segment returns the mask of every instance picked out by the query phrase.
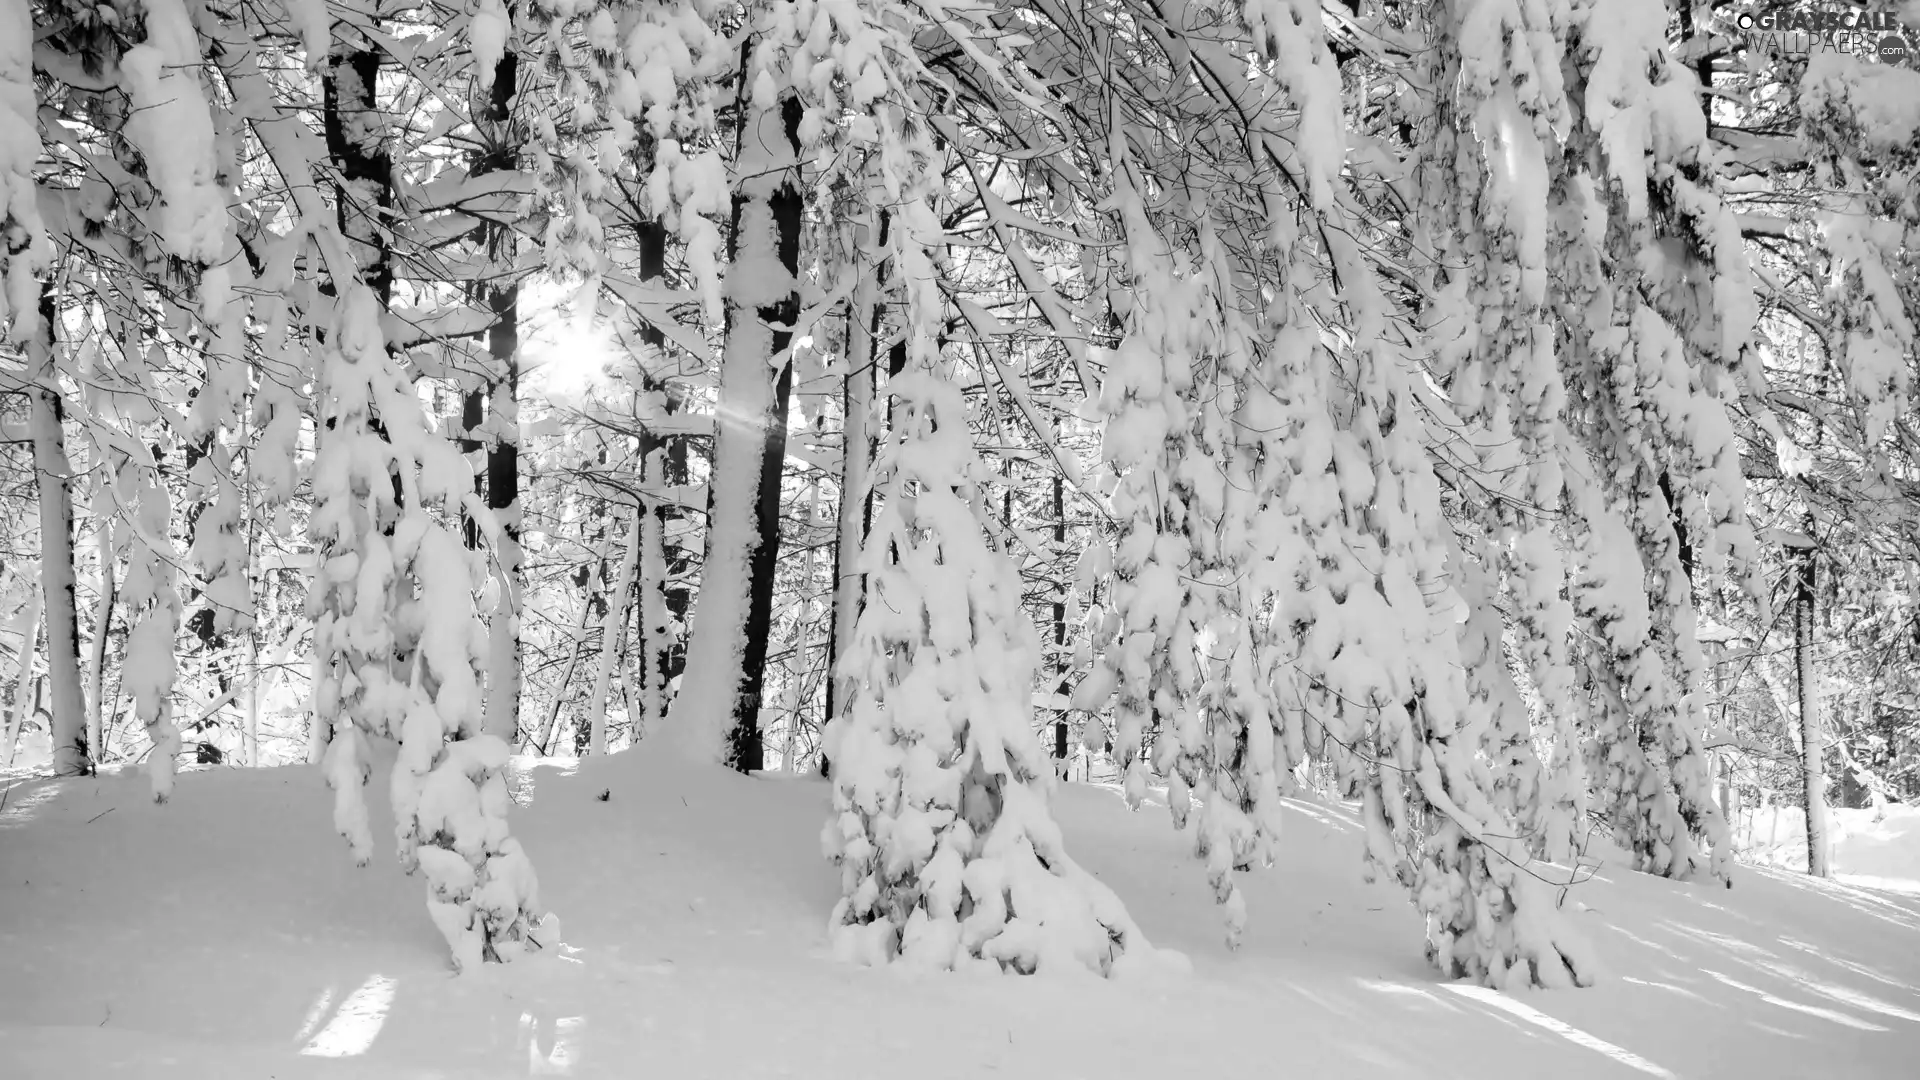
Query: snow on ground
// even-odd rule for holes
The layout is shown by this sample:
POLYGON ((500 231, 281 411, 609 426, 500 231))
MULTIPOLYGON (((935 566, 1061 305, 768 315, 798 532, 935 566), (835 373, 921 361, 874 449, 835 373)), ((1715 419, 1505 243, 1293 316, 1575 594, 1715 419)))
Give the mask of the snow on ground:
MULTIPOLYGON (((1880 810, 1832 808, 1828 811, 1832 836, 1830 857, 1834 875, 1840 882, 1920 894, 1920 807, 1890 803, 1880 810)), ((1742 839, 1747 846, 1744 855, 1750 860, 1802 872, 1806 866, 1805 815, 1798 807, 1770 807, 1741 814, 1742 839)))
POLYGON ((141 773, 13 785, 0 812, 0 1077, 232 1078, 753 1077, 1474 1077, 1910 1077, 1920 1054, 1920 896, 1807 880, 1777 869, 1746 869, 1733 890, 1672 884, 1611 867, 1572 894, 1613 974, 1596 989, 1508 997, 1440 981, 1422 960, 1420 926, 1403 894, 1359 882, 1359 826, 1349 808, 1291 802, 1281 863, 1246 879, 1252 921, 1239 954, 1226 953, 1205 879, 1159 806, 1130 815, 1113 788, 1071 784, 1055 800, 1073 855, 1120 893, 1154 943, 1188 952, 1193 973, 1154 981, 934 975, 844 967, 825 956, 826 924, 838 879, 818 854, 827 785, 692 771, 630 753, 569 768, 520 766, 515 826, 540 870, 544 899, 564 916, 565 954, 454 979, 415 882, 384 856, 357 870, 330 826, 330 798, 314 769, 209 770, 183 775, 171 805, 152 806, 141 773))

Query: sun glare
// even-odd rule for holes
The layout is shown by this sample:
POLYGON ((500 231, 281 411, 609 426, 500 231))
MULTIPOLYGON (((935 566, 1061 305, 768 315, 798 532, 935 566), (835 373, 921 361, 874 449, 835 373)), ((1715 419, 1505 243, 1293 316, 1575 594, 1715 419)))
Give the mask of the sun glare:
POLYGON ((1672 1072, 1623 1048, 1599 1038, 1505 995, 1483 987, 1456 983, 1446 985, 1444 989, 1506 1013, 1558 1035, 1571 1042, 1604 1055, 1622 1064, 1664 1080, 1676 1080, 1672 1072))
POLYGON ((364 1053, 370 1048, 384 1026, 397 985, 394 979, 376 974, 372 976, 343 1001, 331 1020, 301 1051, 302 1055, 324 1057, 353 1057, 364 1053))
POLYGON ((609 363, 618 354, 611 334, 588 318, 557 315, 552 321, 534 331, 525 347, 532 368, 550 395, 568 396, 582 394, 607 381, 609 363))

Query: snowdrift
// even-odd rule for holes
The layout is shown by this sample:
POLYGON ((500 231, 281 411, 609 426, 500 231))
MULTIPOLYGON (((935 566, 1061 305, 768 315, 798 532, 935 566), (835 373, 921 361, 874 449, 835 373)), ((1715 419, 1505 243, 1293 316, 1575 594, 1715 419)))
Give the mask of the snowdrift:
POLYGON ((844 966, 829 959, 826 928, 838 885, 818 846, 829 790, 816 780, 752 779, 626 754, 573 766, 515 764, 515 827, 540 871, 542 896, 564 918, 565 948, 455 979, 421 902, 424 884, 401 874, 389 851, 357 870, 329 821, 331 798, 313 768, 189 772, 168 806, 153 806, 142 774, 14 784, 0 813, 0 1077, 244 1078, 739 1077, 1215 1076, 1440 1077, 1909 1077, 1920 1054, 1920 896, 1747 869, 1732 889, 1678 884, 1606 866, 1567 899, 1610 971, 1599 988, 1509 997, 1438 979, 1422 958, 1420 925, 1403 893, 1361 881, 1359 824, 1348 808, 1289 800, 1278 865, 1242 877, 1251 917, 1240 951, 1226 951, 1206 878, 1158 804, 1130 814, 1112 787, 1067 785, 1054 801, 1071 853, 1122 897, 1154 943, 1188 953, 1192 973, 1143 979, 931 975, 844 966))
MULTIPOLYGON (((1879 815, 1872 809, 1829 808, 1831 863, 1835 876, 1842 882, 1920 894, 1920 807, 1889 803, 1879 815)), ((1744 856, 1754 861, 1801 872, 1807 866, 1804 811, 1796 807, 1774 807, 1754 810, 1742 815, 1743 838, 1748 846, 1744 856)))

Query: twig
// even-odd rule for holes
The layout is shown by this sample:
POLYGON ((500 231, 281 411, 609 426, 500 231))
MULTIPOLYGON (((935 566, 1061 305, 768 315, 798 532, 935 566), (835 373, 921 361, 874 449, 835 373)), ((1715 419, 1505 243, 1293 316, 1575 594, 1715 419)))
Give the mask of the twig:
POLYGON ((109 813, 113 812, 116 807, 110 807, 107 809, 87 820, 84 824, 90 824, 109 813))

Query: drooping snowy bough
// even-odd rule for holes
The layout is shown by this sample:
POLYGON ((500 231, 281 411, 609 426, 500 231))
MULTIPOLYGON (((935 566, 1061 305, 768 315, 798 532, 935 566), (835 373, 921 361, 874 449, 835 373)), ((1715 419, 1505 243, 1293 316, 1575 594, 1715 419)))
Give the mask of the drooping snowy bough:
MULTIPOLYGON (((314 622, 314 750, 335 793, 335 824, 363 866, 371 857, 372 839, 361 789, 371 775, 371 741, 392 738, 399 746, 389 785, 399 859, 408 872, 424 871, 429 913, 449 944, 455 969, 466 970, 485 960, 509 961, 549 940, 557 924, 543 923, 533 865, 508 829, 507 742, 485 731, 482 684, 489 630, 476 613, 476 596, 487 583, 485 555, 466 548, 457 529, 462 509, 498 540, 497 522, 473 492, 473 467, 428 420, 412 381, 387 341, 382 321, 391 278, 387 237, 366 213, 336 215, 303 193, 300 211, 322 253, 334 295, 313 289, 306 312, 319 346, 312 350, 316 439, 309 532, 318 547, 318 569, 306 606, 314 622)), ((380 205, 392 172, 375 85, 378 62, 343 45, 330 60, 329 142, 342 178, 335 195, 363 210, 380 205)), ((277 146, 285 169, 298 149, 283 142, 277 146)))
POLYGON ((849 7, 818 12, 814 39, 831 43, 816 75, 837 73, 862 117, 832 135, 874 155, 881 175, 862 185, 893 217, 889 237, 907 343, 907 369, 889 381, 894 430, 874 465, 879 502, 862 560, 866 600, 836 672, 850 697, 826 730, 824 751, 833 764, 834 811, 822 834, 825 855, 842 869, 843 896, 830 919, 835 954, 863 963, 904 962, 942 970, 979 966, 1022 973, 1077 967, 1112 975, 1156 956, 1114 893, 1071 861, 1048 805, 1054 773, 1031 723, 1031 688, 1039 657, 1039 638, 1021 606, 1017 564, 988 541, 989 512, 980 486, 986 474, 969 432, 966 406, 935 341, 945 310, 935 252, 945 234, 931 205, 941 186, 930 132, 918 119, 889 103, 915 97, 914 73, 888 68, 883 58, 912 56, 902 22, 849 7))
POLYGON ((834 764, 835 815, 823 834, 827 854, 842 868, 844 893, 832 916, 835 951, 843 958, 877 964, 892 958, 943 969, 984 962, 1021 972, 1074 964, 1106 973, 1146 944, 1115 894, 1071 862, 1046 803, 1053 772, 1030 725, 1030 685, 1038 655, 1038 639, 1018 603, 1020 583, 1014 563, 986 544, 977 512, 981 466, 970 443, 960 392, 931 368, 921 347, 922 364, 892 381, 897 437, 878 462, 886 499, 876 516, 865 558, 868 598, 840 671, 854 689, 846 711, 829 727, 826 750, 834 764))
MULTIPOLYGON (((1112 109, 1112 186, 1103 204, 1121 230, 1109 303, 1125 324, 1102 394, 1118 536, 1104 678, 1093 680, 1075 703, 1098 708, 1113 690, 1130 793, 1146 782, 1136 745, 1151 731, 1154 771, 1166 777, 1176 825, 1198 804, 1196 840, 1235 940, 1246 917, 1231 875, 1264 859, 1275 841, 1277 787, 1308 758, 1324 761, 1363 804, 1369 866, 1405 885, 1426 921, 1429 955, 1444 972, 1498 986, 1587 984, 1596 970, 1586 945, 1560 913, 1555 869, 1533 862, 1531 838, 1547 786, 1531 745, 1530 720, 1503 656, 1493 568, 1523 568, 1497 545, 1472 545, 1482 562, 1468 563, 1446 517, 1434 459, 1513 442, 1510 409, 1467 412, 1464 433, 1440 427, 1457 416, 1419 369, 1431 356, 1401 305, 1407 271, 1388 279, 1334 190, 1343 170, 1341 92, 1315 4, 1248 3, 1238 26, 1209 29, 1242 35, 1259 62, 1203 33, 1173 38, 1165 62, 1211 94, 1160 94, 1152 60, 1166 45, 1140 46, 1122 18, 1108 24, 1140 71, 1128 112, 1112 109), (1169 144, 1124 120, 1157 113, 1184 138, 1169 144)), ((1553 583, 1521 609, 1544 636, 1566 633, 1570 616, 1553 583)), ((1527 401, 1547 432, 1557 401, 1531 369, 1494 387, 1527 401)), ((1384 184, 1404 182, 1373 145, 1359 159, 1384 184)), ((1514 334, 1479 358, 1507 372, 1506 352, 1531 342, 1514 334)), ((1543 649, 1537 666, 1565 670, 1564 650, 1543 649)), ((1458 152, 1470 162, 1481 153, 1470 126, 1458 152)), ((1523 534, 1527 556, 1538 557, 1539 530, 1523 534)), ((1491 380, 1480 372, 1457 382, 1462 392, 1491 380)))
POLYGON ((533 867, 506 824, 510 800, 504 776, 510 749, 502 739, 482 732, 481 678, 488 635, 474 608, 485 566, 444 517, 473 496, 470 466, 450 441, 430 428, 411 383, 389 354, 379 324, 380 306, 371 289, 356 284, 336 307, 319 360, 317 413, 322 427, 314 472, 315 505, 309 531, 321 548, 320 568, 307 607, 315 622, 315 722, 327 735, 321 764, 335 793, 335 823, 363 866, 372 856, 372 840, 361 790, 371 773, 370 739, 391 738, 400 743, 390 782, 398 851, 403 867, 425 871, 430 914, 450 945, 455 966, 464 970, 484 960, 510 960, 530 947, 541 912, 533 867))
POLYGON ((40 286, 38 275, 50 262, 54 253, 38 208, 32 169, 40 154, 33 66, 33 19, 29 0, 0 0, 0 235, 7 239, 0 247, 0 339, 23 342, 34 332, 37 322, 40 286))

